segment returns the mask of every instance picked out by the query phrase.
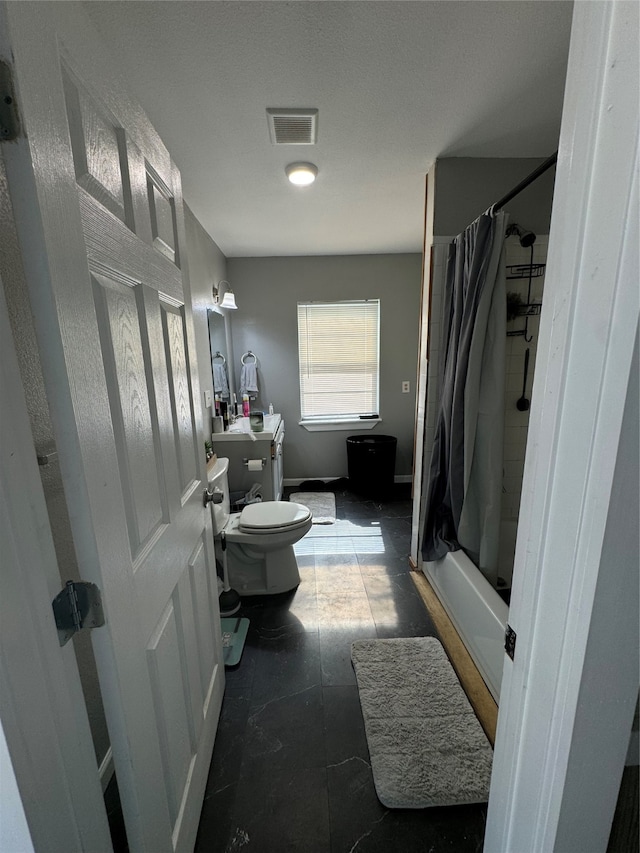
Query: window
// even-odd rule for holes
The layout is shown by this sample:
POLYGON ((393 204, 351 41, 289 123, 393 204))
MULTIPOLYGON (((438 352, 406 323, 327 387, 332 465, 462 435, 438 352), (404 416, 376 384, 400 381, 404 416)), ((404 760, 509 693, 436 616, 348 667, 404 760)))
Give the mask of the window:
POLYGON ((358 419, 362 415, 379 415, 379 300, 364 300, 326 303, 298 303, 298 330, 301 412, 303 422, 335 422, 358 419))

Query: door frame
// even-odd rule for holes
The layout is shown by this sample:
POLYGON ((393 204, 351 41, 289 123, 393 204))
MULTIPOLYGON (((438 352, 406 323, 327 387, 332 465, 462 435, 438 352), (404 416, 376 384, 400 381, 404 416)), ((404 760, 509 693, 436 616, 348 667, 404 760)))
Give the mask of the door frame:
POLYGON ((575 3, 551 227, 545 291, 527 449, 509 621, 517 635, 515 660, 505 659, 485 844, 486 851, 541 850, 606 850, 638 692, 637 377, 633 365, 638 322, 638 8, 636 3, 575 3))

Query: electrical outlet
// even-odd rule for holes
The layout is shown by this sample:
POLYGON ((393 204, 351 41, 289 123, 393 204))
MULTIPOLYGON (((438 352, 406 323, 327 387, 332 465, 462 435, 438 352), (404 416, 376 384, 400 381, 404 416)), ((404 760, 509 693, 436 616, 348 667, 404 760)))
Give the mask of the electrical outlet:
POLYGON ((402 384, 402 393, 410 393, 410 382, 408 381, 403 381, 402 384))
POLYGON ((205 408, 210 408, 212 402, 211 393, 209 390, 205 390, 204 393, 204 402, 205 408))

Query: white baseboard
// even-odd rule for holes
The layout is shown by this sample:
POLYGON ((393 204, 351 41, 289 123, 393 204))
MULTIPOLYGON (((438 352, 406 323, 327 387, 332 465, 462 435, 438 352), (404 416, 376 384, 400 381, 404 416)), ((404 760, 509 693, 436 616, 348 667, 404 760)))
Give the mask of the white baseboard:
MULTIPOLYGON (((322 477, 290 478, 286 478, 282 481, 284 486, 298 486, 302 483, 308 480, 320 480, 326 483, 339 479, 343 477, 329 476, 320 476, 322 477)), ((413 478, 411 474, 407 474, 403 475, 394 475, 394 483, 398 484, 403 483, 411 483, 413 478)))

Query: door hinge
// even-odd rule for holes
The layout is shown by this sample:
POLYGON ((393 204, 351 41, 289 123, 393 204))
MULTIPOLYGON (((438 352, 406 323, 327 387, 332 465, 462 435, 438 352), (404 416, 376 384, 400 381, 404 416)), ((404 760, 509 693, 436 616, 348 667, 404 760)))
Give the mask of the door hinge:
POLYGON ((0 59, 0 141, 13 141, 18 137, 20 129, 20 123, 10 66, 5 62, 0 59))
POLYGON ((102 626, 105 622, 102 605, 100 589, 93 583, 82 581, 68 581, 63 589, 56 597, 52 603, 59 638, 60 646, 64 646, 75 633, 85 628, 89 629, 102 626))
POLYGON ((515 649, 517 636, 516 633, 511 626, 507 622, 505 633, 505 650, 510 659, 514 660, 515 649))

